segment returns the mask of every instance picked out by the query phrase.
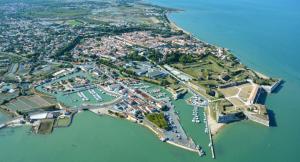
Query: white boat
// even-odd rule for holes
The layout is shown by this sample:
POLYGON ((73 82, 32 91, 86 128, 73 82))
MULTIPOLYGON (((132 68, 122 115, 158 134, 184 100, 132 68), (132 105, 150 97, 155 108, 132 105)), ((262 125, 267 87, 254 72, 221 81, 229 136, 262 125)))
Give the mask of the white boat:
POLYGON ((201 148, 199 151, 199 156, 201 157, 205 155, 205 153, 201 148))

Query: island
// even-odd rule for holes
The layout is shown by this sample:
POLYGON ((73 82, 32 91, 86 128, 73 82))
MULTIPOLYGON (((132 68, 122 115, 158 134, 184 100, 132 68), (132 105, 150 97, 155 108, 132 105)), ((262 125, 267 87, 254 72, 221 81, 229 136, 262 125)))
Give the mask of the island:
POLYGON ((0 6, 0 111, 11 118, 7 121, 0 123, 0 128, 28 125, 32 127, 32 131, 39 134, 48 134, 57 128, 70 126, 76 114, 85 111, 90 111, 98 115, 107 115, 128 120, 144 126, 154 132, 160 140, 184 149, 195 152, 201 156, 205 155, 205 150, 190 137, 186 132, 180 121, 180 114, 176 108, 175 101, 181 99, 187 94, 191 95, 184 103, 193 107, 190 111, 193 116, 191 123, 200 124, 199 110, 203 110, 205 130, 210 140, 209 146, 214 159, 214 146, 212 137, 224 126, 229 123, 247 119, 266 126, 270 126, 269 111, 264 104, 264 100, 267 94, 274 92, 281 83, 281 79, 268 77, 247 67, 227 49, 210 44, 200 40, 182 29, 168 19, 167 14, 181 10, 148 4, 138 0, 87 1, 21 0, 2 0, 0 6))

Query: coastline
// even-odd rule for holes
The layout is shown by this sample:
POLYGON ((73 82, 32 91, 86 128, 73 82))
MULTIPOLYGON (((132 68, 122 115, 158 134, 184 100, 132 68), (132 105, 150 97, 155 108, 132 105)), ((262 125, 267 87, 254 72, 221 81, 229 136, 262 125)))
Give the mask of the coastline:
MULTIPOLYGON (((176 30, 180 30, 184 32, 186 34, 193 36, 191 33, 182 28, 177 25, 174 21, 170 20, 169 15, 170 14, 172 13, 168 13, 167 15, 166 13, 166 16, 169 22, 170 22, 170 26, 176 30)), ((197 37, 196 39, 198 39, 197 37)))
POLYGON ((174 22, 175 21, 170 20, 169 15, 175 13, 171 11, 167 13, 166 12, 166 17, 168 22, 169 22, 171 27, 173 27, 173 29, 181 31, 186 34, 201 42, 212 45, 213 46, 219 47, 219 46, 209 43, 205 42, 207 41, 202 40, 199 38, 198 38, 195 36, 190 32, 189 32, 178 25, 174 22))
MULTIPOLYGON (((165 142, 167 143, 177 147, 190 151, 198 153, 198 150, 190 148, 187 147, 176 143, 168 140, 165 142)), ((155 134, 156 134, 159 139, 160 137, 159 132, 158 132, 146 124, 141 123, 139 124, 147 128, 155 134)))
MULTIPOLYGON (((174 21, 170 20, 170 19, 169 15, 175 13, 172 11, 170 11, 166 13, 166 17, 168 22, 172 29, 181 31, 186 34, 203 43, 211 45, 217 48, 223 48, 223 47, 214 44, 208 43, 198 38, 191 33, 176 24, 174 21)), ((208 115, 208 125, 212 135, 214 136, 218 133, 219 133, 221 129, 225 127, 226 124, 216 122, 210 115, 209 116, 210 112, 207 113, 208 115)), ((265 89, 268 93, 272 93, 282 82, 282 79, 276 78, 277 81, 275 82, 271 85, 270 86, 266 85, 261 85, 261 87, 265 89)), ((250 69, 251 71, 261 78, 266 79, 270 79, 272 78, 254 69, 250 69)), ((197 93, 205 99, 210 102, 209 98, 206 97, 201 94, 197 93)), ((239 60, 235 55, 231 53, 231 54, 239 60)), ((224 48, 228 51, 230 51, 230 49, 224 48)), ((207 105, 208 110, 210 111, 210 109, 207 105)), ((242 64, 242 63, 240 60, 239 62, 242 64)))
MULTIPOLYGON (((208 114, 207 112, 208 125, 212 135, 215 136, 225 125, 226 124, 218 123, 210 116, 210 111, 208 114)), ((168 14, 171 14, 169 13, 165 16, 167 16, 168 20, 169 21, 171 26, 176 30, 180 30, 184 32, 184 33, 189 35, 198 40, 201 41, 200 39, 194 36, 189 32, 178 26, 175 22, 170 20, 168 16, 168 14)), ((203 97, 207 100, 210 100, 205 97, 206 96, 200 95, 203 97)), ((209 109, 208 106, 207 108, 209 109)), ((264 74, 263 76, 265 76, 264 74)))
MULTIPOLYGON (((137 123, 137 121, 133 118, 130 116, 126 117, 128 118, 124 118, 127 120, 138 124, 143 126, 147 128, 152 132, 159 138, 163 137, 162 136, 161 133, 154 129, 150 126, 146 124, 142 123, 137 123)), ((177 147, 184 149, 188 151, 190 151, 198 153, 199 151, 197 149, 193 149, 179 144, 168 140, 165 142, 167 143, 177 147)), ((118 117, 108 113, 106 110, 107 109, 99 108, 101 109, 97 109, 89 110, 92 112, 96 114, 97 115, 101 115, 101 114, 110 116, 115 118, 119 118, 118 117)))

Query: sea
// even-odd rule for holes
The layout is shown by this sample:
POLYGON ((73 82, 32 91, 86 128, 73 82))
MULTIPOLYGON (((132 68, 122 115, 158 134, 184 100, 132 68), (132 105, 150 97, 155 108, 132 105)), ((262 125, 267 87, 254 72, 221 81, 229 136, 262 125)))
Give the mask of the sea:
MULTIPOLYGON (((187 106, 183 102, 188 96, 176 102, 182 123, 188 134, 194 138, 196 142, 205 148, 207 155, 202 159, 196 154, 162 142, 149 130, 141 126, 126 120, 117 119, 106 116, 98 116, 88 112, 79 113, 74 119, 73 124, 68 128, 59 128, 49 135, 40 135, 32 134, 29 127, 9 128, 0 130, 0 162, 34 162, 39 161, 50 162, 54 161, 91 162, 155 162, 265 162, 295 162, 300 160, 299 148, 300 144, 300 108, 298 100, 300 101, 300 55, 299 51, 300 43, 300 1, 296 0, 146 0, 150 3, 167 7, 181 9, 183 11, 169 14, 169 18, 178 25, 198 38, 209 43, 228 48, 247 66, 269 76, 283 79, 284 83, 272 94, 268 95, 265 102, 270 111, 273 126, 269 128, 249 121, 236 122, 225 126, 214 138, 216 159, 212 159, 208 148, 208 137, 204 135, 202 128, 191 125, 191 107, 187 106)), ((5 119, 0 116, 1 120, 5 119)))

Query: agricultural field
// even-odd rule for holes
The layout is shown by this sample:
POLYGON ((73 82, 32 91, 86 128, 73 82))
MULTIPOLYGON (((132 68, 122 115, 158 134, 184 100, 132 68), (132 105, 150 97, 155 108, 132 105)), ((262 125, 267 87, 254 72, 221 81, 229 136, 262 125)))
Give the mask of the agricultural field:
POLYGON ((139 4, 121 5, 117 5, 113 4, 106 8, 93 10, 91 15, 87 18, 94 20, 111 24, 121 25, 124 24, 135 24, 152 25, 156 25, 163 22, 161 20, 165 21, 163 15, 157 13, 162 13, 165 11, 161 9, 156 7, 156 8, 149 5, 139 4))
MULTIPOLYGON (((33 3, 35 7, 30 10, 25 10, 23 14, 28 17, 33 18, 46 18, 48 19, 53 18, 60 19, 69 18, 73 18, 85 16, 89 14, 91 10, 90 9, 90 5, 92 5, 92 2, 83 4, 84 3, 76 3, 74 2, 70 7, 70 5, 66 3, 56 2, 52 1, 50 2, 45 1, 44 3, 33 3)), ((102 5, 105 3, 101 3, 102 5)))
POLYGON ((53 107, 56 105, 56 101, 50 98, 42 97, 35 95, 32 96, 22 96, 12 100, 9 102, 3 105, 2 106, 2 107, 11 111, 18 112, 27 112, 32 111, 38 109, 43 109, 53 107))
POLYGON ((7 101, 18 96, 19 91, 12 93, 0 93, 0 103, 4 103, 2 102, 7 101))

